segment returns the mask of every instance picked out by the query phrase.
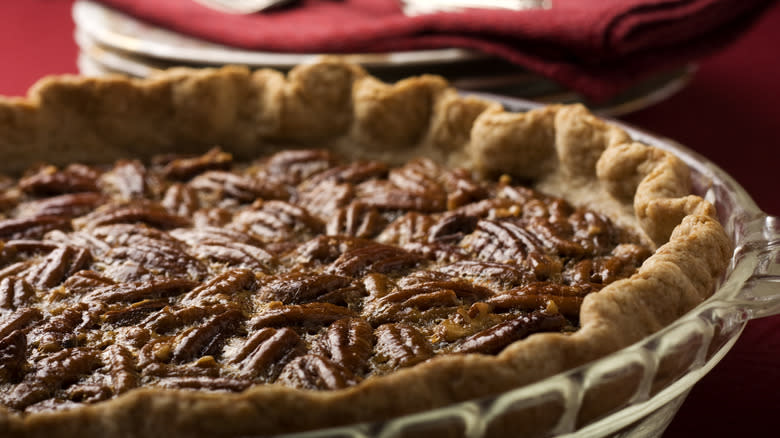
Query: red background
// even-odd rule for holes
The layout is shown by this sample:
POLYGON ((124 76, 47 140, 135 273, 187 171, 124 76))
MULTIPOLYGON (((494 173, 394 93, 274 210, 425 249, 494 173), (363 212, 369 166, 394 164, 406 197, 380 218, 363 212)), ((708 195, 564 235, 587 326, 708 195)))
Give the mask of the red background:
MULTIPOLYGON (((702 61, 698 72, 687 88, 662 103, 623 118, 627 122, 678 141, 706 156, 728 172, 748 191, 763 210, 775 216, 780 215, 780 33, 780 4, 775 3, 761 20, 737 41, 720 53, 702 61)), ((694 388, 664 437, 711 436, 715 437, 748 436, 776 436, 776 417, 780 411, 780 316, 750 322, 734 349, 694 388)), ((0 95, 24 95, 29 87, 44 74, 77 73, 76 62, 77 49, 72 37, 74 28, 70 13, 72 0, 36 0, 14 1, 0 1, 0 95)))

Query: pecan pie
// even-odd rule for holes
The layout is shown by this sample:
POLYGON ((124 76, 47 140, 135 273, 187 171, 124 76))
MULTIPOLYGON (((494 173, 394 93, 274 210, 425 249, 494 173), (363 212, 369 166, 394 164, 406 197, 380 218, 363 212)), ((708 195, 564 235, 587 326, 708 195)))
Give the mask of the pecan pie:
POLYGON ((265 69, 173 70, 150 80, 57 78, 39 82, 28 99, 0 100, 0 142, 9 175, 0 182, 0 430, 11 436, 213 436, 266 435, 383 419, 506 391, 601 357, 657 331, 708 297, 728 260, 732 247, 709 203, 690 193, 687 167, 672 154, 633 141, 622 129, 595 118, 580 106, 554 106, 519 114, 504 112, 497 104, 458 95, 437 77, 412 78, 393 85, 381 83, 354 66, 327 60, 293 70, 287 77, 265 69))

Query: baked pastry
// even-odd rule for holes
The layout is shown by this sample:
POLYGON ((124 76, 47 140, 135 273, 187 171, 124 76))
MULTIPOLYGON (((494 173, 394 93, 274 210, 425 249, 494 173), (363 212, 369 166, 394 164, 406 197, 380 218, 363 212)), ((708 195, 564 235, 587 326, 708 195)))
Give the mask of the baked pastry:
POLYGON ((43 80, 27 99, 0 100, 0 145, 10 172, 25 172, 3 180, 0 267, 0 400, 0 426, 9 436, 219 436, 266 435, 383 419, 506 391, 609 354, 659 330, 710 295, 731 254, 731 245, 708 202, 690 193, 687 166, 671 154, 633 141, 622 129, 593 117, 582 106, 553 106, 516 115, 494 103, 458 95, 439 78, 423 76, 387 86, 355 66, 327 60, 294 69, 287 77, 265 69, 173 70, 150 80, 61 78, 43 80))

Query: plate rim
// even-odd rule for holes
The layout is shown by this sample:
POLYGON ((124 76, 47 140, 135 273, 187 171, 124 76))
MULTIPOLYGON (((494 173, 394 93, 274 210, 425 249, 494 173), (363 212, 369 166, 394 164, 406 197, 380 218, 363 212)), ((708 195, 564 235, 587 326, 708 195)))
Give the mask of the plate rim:
MULTIPOLYGON (((257 67, 292 68, 296 65, 313 63, 329 53, 283 53, 237 49, 171 31, 133 17, 107 6, 88 0, 76 0, 72 8, 72 16, 77 28, 80 28, 99 42, 109 47, 147 57, 170 61, 215 65, 228 64, 239 64, 257 67), (203 47, 175 47, 158 40, 143 39, 123 32, 108 23, 107 17, 123 23, 142 26, 150 30, 149 35, 169 33, 172 37, 203 47)), ((486 58, 490 56, 474 50, 458 48, 446 48, 409 51, 366 53, 335 54, 347 62, 356 63, 368 67, 395 67, 413 65, 445 64, 467 60, 486 58)))

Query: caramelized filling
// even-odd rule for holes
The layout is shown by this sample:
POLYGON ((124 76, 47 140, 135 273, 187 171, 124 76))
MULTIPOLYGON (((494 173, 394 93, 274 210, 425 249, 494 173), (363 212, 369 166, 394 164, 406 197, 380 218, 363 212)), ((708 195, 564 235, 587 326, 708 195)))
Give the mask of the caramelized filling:
POLYGON ((3 179, 0 215, 0 395, 3 405, 24 412, 60 409, 101 401, 141 386, 203 390, 241 391, 252 385, 271 383, 311 389, 338 389, 443 355, 466 353, 498 354, 509 344, 539 331, 569 332, 577 329, 579 309, 585 296, 616 280, 630 276, 651 252, 628 233, 615 227, 605 216, 507 182, 481 182, 462 169, 449 170, 422 158, 395 168, 373 161, 344 163, 322 150, 285 150, 246 166, 233 165, 230 155, 216 148, 199 157, 160 156, 148 164, 122 160, 107 168, 73 165, 60 169, 48 165, 32 169, 19 180, 3 179))

